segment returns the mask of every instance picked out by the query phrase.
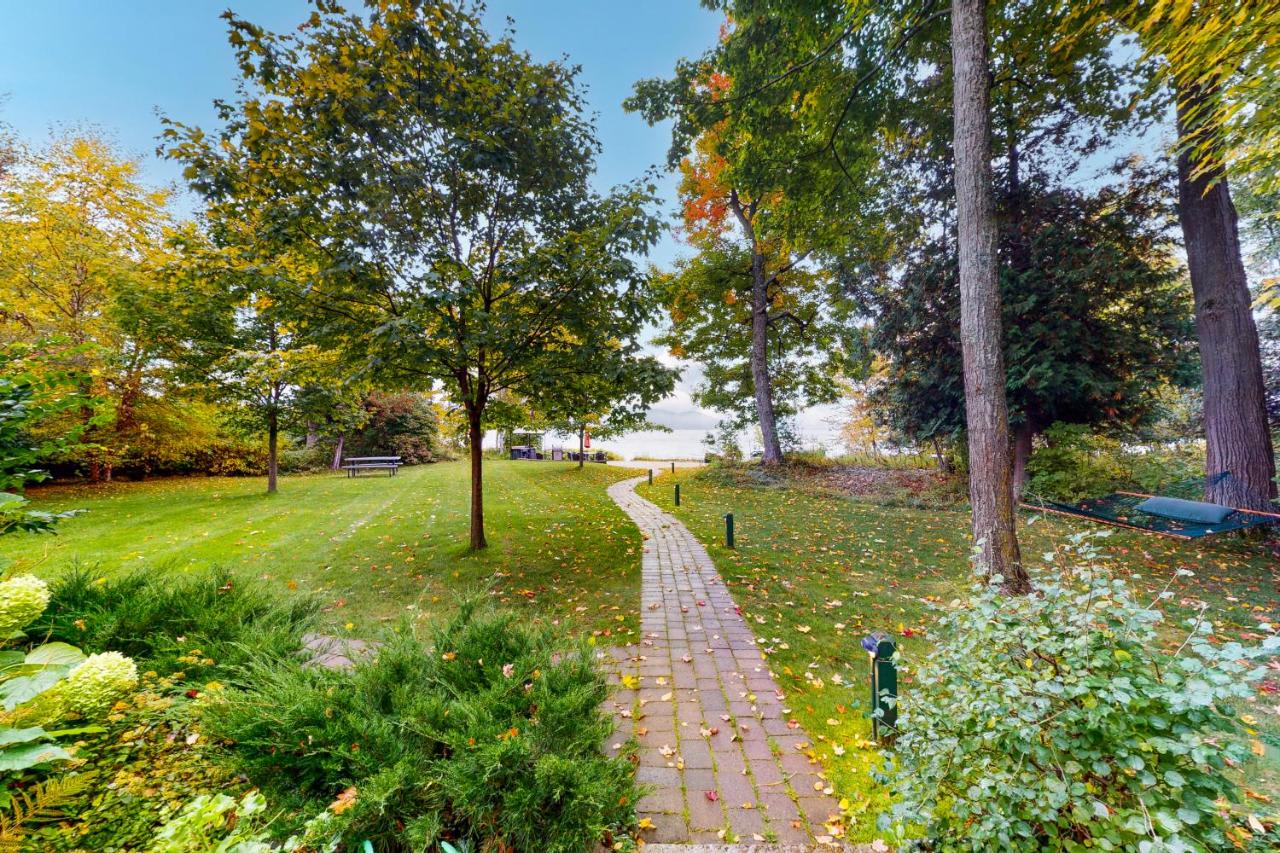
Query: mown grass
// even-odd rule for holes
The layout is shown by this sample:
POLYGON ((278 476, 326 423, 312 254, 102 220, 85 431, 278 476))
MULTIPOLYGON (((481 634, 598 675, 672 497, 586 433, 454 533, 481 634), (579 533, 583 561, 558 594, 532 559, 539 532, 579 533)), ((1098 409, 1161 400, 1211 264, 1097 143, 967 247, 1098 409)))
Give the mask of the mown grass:
POLYGON ((468 551, 469 487, 467 464, 459 462, 405 468, 394 478, 370 475, 355 479, 326 474, 283 478, 278 495, 266 496, 263 480, 251 478, 189 478, 98 486, 50 487, 32 490, 30 496, 41 509, 85 509, 84 515, 63 522, 56 537, 12 536, 0 544, 0 560, 16 571, 31 571, 49 578, 77 563, 105 575, 134 569, 178 573, 215 565, 292 590, 315 592, 325 601, 326 619, 334 630, 362 634, 407 612, 426 618, 447 608, 459 594, 487 588, 496 601, 528 612, 531 619, 594 632, 621 644, 638 631, 640 535, 605 493, 606 485, 635 473, 611 466, 542 462, 485 461, 486 532, 491 546, 478 554, 468 551))
MULTIPOLYGON (((873 629, 893 633, 907 661, 928 655, 932 618, 930 602, 946 602, 964 593, 969 582, 969 520, 966 512, 888 507, 839 495, 790 479, 772 482, 754 469, 684 470, 639 488, 641 494, 680 517, 705 545, 769 656, 772 668, 839 794, 848 799, 851 841, 875 838, 874 815, 887 805, 887 792, 872 780, 870 770, 881 763, 868 721, 868 662, 859 640, 873 629), (735 513, 736 549, 724 547, 725 513, 735 513), (673 507, 673 482, 681 483, 682 506, 673 507)), ((1172 580, 1171 617, 1192 612, 1203 600, 1225 635, 1257 640, 1256 624, 1280 619, 1280 565, 1266 544, 1229 537, 1187 542, 1117 530, 1103 542, 1116 567, 1153 596, 1172 580), (1191 569, 1195 577, 1177 578, 1179 568, 1191 569)), ((1280 795, 1280 674, 1264 682, 1247 712, 1256 720, 1266 754, 1244 769, 1252 808, 1271 814, 1280 795)), ((1070 533, 1089 527, 1052 517, 1034 520, 1023 515, 1020 533, 1024 558, 1033 565, 1070 533)), ((911 701, 909 674, 903 685, 903 701, 911 701)))

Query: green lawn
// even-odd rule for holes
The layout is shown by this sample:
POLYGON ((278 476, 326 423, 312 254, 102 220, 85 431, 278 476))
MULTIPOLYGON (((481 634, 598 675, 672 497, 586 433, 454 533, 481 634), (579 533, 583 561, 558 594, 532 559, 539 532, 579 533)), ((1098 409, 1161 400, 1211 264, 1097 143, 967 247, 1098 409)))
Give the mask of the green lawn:
MULTIPOLYGON (((873 816, 885 803, 886 793, 874 785, 867 771, 878 759, 867 718, 867 656, 858 643, 872 629, 895 633, 907 658, 927 653, 931 621, 928 601, 949 601, 963 592, 968 578, 968 514, 961 512, 890 508, 801 485, 761 485, 748 476, 713 469, 679 471, 683 505, 675 509, 670 475, 639 492, 679 516, 704 543, 763 645, 793 710, 816 742, 816 751, 858 821, 851 827, 850 840, 874 838, 873 816), (724 514, 734 512, 737 549, 724 548, 724 514)), ((1202 599, 1210 604, 1225 633, 1257 640, 1256 623, 1280 620, 1280 564, 1263 544, 1224 537, 1191 543, 1117 530, 1104 546, 1122 570, 1141 575, 1135 583, 1153 591, 1175 577, 1177 568, 1191 568, 1195 577, 1173 580, 1174 608, 1189 608, 1202 599)), ((1280 798, 1280 671, 1246 711, 1258 720, 1267 755, 1247 769, 1250 788, 1261 797, 1280 798)), ((1087 527, 1052 517, 1021 528, 1024 558, 1034 563, 1070 533, 1087 527)), ((1268 813, 1275 807, 1255 799, 1247 804, 1268 813)))
POLYGON ((405 468, 395 478, 370 474, 354 480, 332 474, 283 477, 278 495, 266 496, 264 480, 252 478, 187 478, 102 486, 51 487, 32 490, 30 495, 42 509, 82 508, 86 514, 63 522, 56 537, 13 536, 0 547, 0 558, 16 569, 51 576, 76 562, 106 574, 132 569, 179 572, 216 565, 323 597, 334 629, 362 633, 407 612, 427 616, 449 605, 460 591, 491 589, 496 601, 529 610, 532 617, 599 633, 617 644, 633 638, 638 626, 640 541, 639 532, 605 494, 606 485, 636 472, 598 464, 579 469, 570 463, 487 461, 485 467, 486 532, 491 547, 477 554, 468 552, 468 465, 457 462, 405 468))

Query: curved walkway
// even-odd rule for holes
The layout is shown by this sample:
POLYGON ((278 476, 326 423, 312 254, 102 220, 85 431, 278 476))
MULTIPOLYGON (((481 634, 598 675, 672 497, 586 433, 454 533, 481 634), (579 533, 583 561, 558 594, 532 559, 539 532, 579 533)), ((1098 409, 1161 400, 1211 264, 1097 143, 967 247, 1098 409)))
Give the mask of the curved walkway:
POLYGON ((642 567, 642 644, 615 651, 621 686, 612 701, 617 727, 613 747, 634 735, 639 743, 637 778, 654 789, 638 805, 639 816, 653 822, 645 840, 656 843, 812 845, 834 842, 822 825, 839 810, 818 765, 807 758, 808 738, 792 719, 752 633, 719 576, 707 552, 681 522, 634 492, 645 476, 612 484, 608 494, 635 522, 645 539, 642 567))

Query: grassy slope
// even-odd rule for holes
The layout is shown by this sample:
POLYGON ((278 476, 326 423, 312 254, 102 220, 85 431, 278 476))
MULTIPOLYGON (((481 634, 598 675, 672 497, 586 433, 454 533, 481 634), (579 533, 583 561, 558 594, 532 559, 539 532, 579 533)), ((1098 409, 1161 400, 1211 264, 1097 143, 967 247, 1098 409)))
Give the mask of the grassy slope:
POLYGON ((57 537, 10 537, 0 548, 0 558, 14 568, 52 576, 73 561, 99 567, 104 574, 131 568, 180 571, 216 564, 281 583, 282 588, 319 592, 330 605, 333 624, 358 633, 411 609, 425 616, 447 605, 459 591, 482 589, 491 583, 496 598, 544 618, 626 639, 638 628, 640 535, 604 492, 608 484, 635 472, 601 465, 491 461, 485 467, 486 551, 474 555, 467 550, 468 465, 458 462, 402 469, 396 478, 370 474, 354 480, 330 474, 283 478, 278 495, 267 497, 260 479, 189 478, 99 487, 52 487, 31 491, 38 506, 54 509, 84 508, 87 514, 64 522, 57 537))
MULTIPOLYGON (((878 761, 867 718, 867 658, 858 641, 872 629, 897 634, 906 656, 927 654, 930 619, 927 599, 949 601, 964 591, 968 576, 968 516, 960 512, 887 508, 811 489, 762 486, 713 470, 679 472, 683 505, 674 509, 671 474, 639 492, 680 517, 708 547, 719 570, 771 656, 773 669, 800 721, 816 742, 816 751, 859 821, 851 827, 851 840, 874 838, 872 817, 885 803, 885 792, 873 783, 867 771, 878 761), (737 550, 724 548, 724 513, 735 513, 737 550)), ((1174 583, 1174 607, 1190 607, 1199 598, 1207 601, 1229 635, 1249 634, 1256 622, 1280 620, 1280 566, 1262 546, 1225 537, 1190 543, 1118 530, 1105 545, 1120 567, 1140 575, 1139 586, 1162 587, 1180 567, 1191 569, 1197 576, 1174 583)), ((1021 529, 1024 557, 1033 562, 1071 532, 1087 527, 1052 517, 1021 529)), ((1280 751, 1272 739, 1266 756, 1248 770, 1251 787, 1280 798, 1280 751)), ((1271 739, 1280 734, 1280 692, 1260 692, 1253 714, 1271 739)), ((1280 690, 1279 673, 1266 689, 1280 690)))

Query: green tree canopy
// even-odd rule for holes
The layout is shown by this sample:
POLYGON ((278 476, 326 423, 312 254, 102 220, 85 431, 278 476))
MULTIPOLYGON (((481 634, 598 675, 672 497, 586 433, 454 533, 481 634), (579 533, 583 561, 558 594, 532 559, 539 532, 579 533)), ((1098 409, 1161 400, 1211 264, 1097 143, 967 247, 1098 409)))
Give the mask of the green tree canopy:
POLYGON ((36 344, 55 350, 45 362, 50 369, 77 371, 85 404, 79 411, 85 442, 77 446, 76 455, 88 461, 91 480, 109 479, 113 467, 139 439, 138 406, 163 380, 150 330, 138 322, 132 306, 155 285, 154 272, 167 258, 164 235, 169 224, 165 193, 149 189, 139 181, 139 163, 119 155, 104 139, 90 133, 75 132, 57 136, 45 147, 11 147, 6 170, 0 173, 0 341, 36 344))
MULTIPOLYGON (((1166 176, 1138 173, 1125 185, 1090 193, 1025 183, 1018 203, 1021 211, 1016 231, 1005 216, 1000 242, 1006 385, 1012 420, 1024 458, 1033 437, 1055 422, 1085 424, 1125 435, 1160 414, 1163 387, 1194 384, 1197 370, 1189 288, 1172 255, 1166 176), (1025 266, 1009 262, 1013 255, 1025 256, 1025 266)), ((872 344, 889 358, 889 371, 877 394, 892 427, 916 443, 957 434, 965 428, 954 241, 942 236, 916 246, 892 282, 867 296, 876 318, 872 344)))
POLYGON ((652 356, 636 357, 619 350, 612 355, 596 356, 596 362, 582 364, 579 370, 556 381, 554 385, 536 392, 528 400, 528 408, 537 423, 561 434, 579 436, 579 452, 585 450, 584 437, 589 433, 601 438, 614 437, 642 429, 667 429, 648 422, 648 412, 652 405, 673 391, 679 372, 666 366, 652 356))
MULTIPOLYGON (((671 321, 657 340, 678 357, 701 363, 704 377, 692 393, 697 404, 727 414, 727 424, 736 431, 756 424, 758 416, 752 366, 752 250, 735 243, 718 241, 707 245, 694 257, 678 261, 672 271, 659 276, 659 293, 671 321)), ((789 420, 806 406, 835 401, 841 389, 834 377, 843 371, 849 347, 844 337, 855 331, 841 311, 842 304, 832 300, 831 279, 812 269, 795 265, 771 277, 767 295, 769 338, 766 353, 773 403, 782 434, 787 434, 789 420)))
POLYGON ((260 217, 263 227, 258 252, 305 251, 318 269, 296 294, 311 323, 371 377, 426 390, 438 385, 466 410, 472 461, 472 547, 484 547, 481 454, 485 410, 493 394, 550 386, 598 353, 638 354, 648 279, 634 260, 656 240, 659 225, 649 211, 653 187, 636 184, 601 195, 590 188, 598 145, 572 69, 558 62, 538 63, 515 47, 509 33, 494 39, 484 29, 476 6, 401 0, 369 0, 364 14, 350 16, 335 4, 321 3, 298 32, 274 35, 230 13, 226 15, 244 79, 235 101, 218 103, 223 126, 214 134, 173 122, 166 132, 166 151, 186 164, 186 176, 207 201, 206 216, 214 222, 260 217))

